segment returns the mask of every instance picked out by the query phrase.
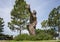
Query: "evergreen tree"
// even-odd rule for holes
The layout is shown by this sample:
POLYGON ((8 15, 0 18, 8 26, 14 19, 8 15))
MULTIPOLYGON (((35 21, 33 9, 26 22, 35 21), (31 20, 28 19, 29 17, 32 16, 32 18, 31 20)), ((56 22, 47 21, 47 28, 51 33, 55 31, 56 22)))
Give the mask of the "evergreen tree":
POLYGON ((25 1, 23 0, 16 0, 15 3, 14 7, 11 12, 11 20, 12 18, 11 22, 8 23, 8 27, 9 26, 11 30, 19 30, 21 35, 21 30, 25 28, 26 28, 27 23, 29 15, 29 13, 25 6, 27 5, 25 1))
POLYGON ((56 17, 57 15, 57 13, 56 8, 54 8, 49 15, 48 22, 50 27, 54 27, 55 29, 56 23, 56 19, 54 19, 58 17, 56 17))
POLYGON ((48 20, 44 20, 41 22, 42 28, 46 28, 48 25, 48 20))
POLYGON ((0 18, 0 34, 2 34, 4 25, 3 22, 4 24, 3 18, 0 18))
POLYGON ((56 7, 58 8, 55 8, 50 12, 48 20, 48 23, 50 27, 54 27, 54 30, 56 26, 60 31, 60 6, 56 7))

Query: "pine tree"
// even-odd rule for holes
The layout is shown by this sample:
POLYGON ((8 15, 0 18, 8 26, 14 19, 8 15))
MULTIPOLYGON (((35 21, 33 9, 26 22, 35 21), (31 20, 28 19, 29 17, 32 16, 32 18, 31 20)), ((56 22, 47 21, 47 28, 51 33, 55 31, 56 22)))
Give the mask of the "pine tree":
POLYGON ((11 30, 19 30, 20 32, 21 35, 21 30, 25 28, 26 28, 27 23, 29 15, 29 13, 27 9, 24 7, 27 5, 25 1, 23 0, 16 0, 15 3, 14 7, 11 12, 11 20, 12 18, 11 22, 8 23, 8 27, 9 26, 11 30))
POLYGON ((4 24, 3 18, 0 18, 0 34, 2 34, 4 25, 3 22, 4 24))
MULTIPOLYGON (((58 6, 58 7, 53 9, 50 13, 49 15, 48 22, 49 26, 54 28, 54 30, 58 32, 57 34, 59 34, 59 37, 60 39, 60 35, 59 31, 60 33, 60 6, 58 6), (56 30, 57 29, 59 30, 56 30)), ((57 36, 56 34, 54 35, 57 36)))
POLYGON ((54 30, 56 26, 59 30, 60 32, 60 6, 58 6, 58 7, 53 9, 50 13, 49 15, 48 22, 49 26, 54 28, 54 30))
POLYGON ((41 22, 42 28, 44 28, 48 27, 48 20, 44 20, 41 22))

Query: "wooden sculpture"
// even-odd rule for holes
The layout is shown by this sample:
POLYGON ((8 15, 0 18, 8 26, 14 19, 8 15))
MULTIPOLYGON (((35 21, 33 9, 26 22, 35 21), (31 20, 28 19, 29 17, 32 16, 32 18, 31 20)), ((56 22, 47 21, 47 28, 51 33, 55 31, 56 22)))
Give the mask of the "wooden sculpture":
POLYGON ((36 12, 34 9, 33 12, 31 12, 30 7, 30 5, 27 5, 26 7, 28 10, 30 14, 30 21, 29 19, 30 22, 27 26, 28 30, 30 34, 31 35, 35 35, 36 24, 37 24, 36 12))

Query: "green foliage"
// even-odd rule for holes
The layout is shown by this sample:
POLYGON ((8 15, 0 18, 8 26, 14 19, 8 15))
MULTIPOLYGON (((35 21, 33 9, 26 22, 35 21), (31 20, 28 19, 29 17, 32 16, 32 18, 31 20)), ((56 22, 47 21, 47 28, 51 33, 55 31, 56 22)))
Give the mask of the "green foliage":
POLYGON ((57 10, 58 9, 54 8, 49 15, 48 22, 50 27, 51 25, 52 27, 56 26, 57 21, 57 17, 58 13, 57 15, 57 10))
POLYGON ((48 25, 48 20, 43 20, 41 23, 42 27, 46 28, 48 25))
POLYGON ((52 38, 52 36, 48 34, 44 33, 42 33, 36 36, 37 41, 38 40, 51 40, 52 38))
POLYGON ((24 40, 32 40, 32 41, 36 40, 36 36, 34 36, 26 34, 22 34, 17 36, 13 39, 19 41, 19 40, 23 41, 24 40))
POLYGON ((55 27, 53 28, 58 27, 58 28, 60 32, 60 6, 59 6, 56 8, 52 9, 52 10, 49 15, 48 20, 48 25, 51 27, 55 27))
POLYGON ((4 23, 3 18, 0 18, 0 33, 4 32, 3 31, 4 23))
POLYGON ((26 34, 22 35, 19 35, 14 38, 14 40, 19 41, 28 40, 32 41, 43 40, 51 40, 52 39, 51 35, 46 34, 42 34, 34 36, 30 35, 24 35, 26 34))
POLYGON ((36 31, 36 35, 35 36, 26 34, 22 34, 15 37, 14 40, 20 41, 21 40, 29 40, 33 41, 42 40, 52 40, 53 39, 54 31, 50 30, 45 30, 47 31, 38 29, 36 31), (48 33, 48 31, 49 31, 49 32, 48 33), (53 34, 52 35, 52 33, 53 33, 53 34))
POLYGON ((43 30, 38 29, 36 30, 36 34, 38 34, 38 35, 42 33, 42 34, 46 33, 52 35, 54 35, 55 32, 54 29, 43 30))
POLYGON ((53 39, 54 32, 55 31, 49 30, 51 29, 47 30, 43 30, 37 29, 36 32, 38 41, 39 40, 49 40, 53 39), (52 32, 53 34, 51 34, 52 32), (48 31, 49 31, 49 32, 48 33, 48 31))
POLYGON ((22 34, 17 36, 13 39, 18 41, 21 40, 26 40, 30 38, 29 35, 25 34, 22 34))
POLYGON ((8 23, 8 28, 9 26, 11 30, 19 30, 21 34, 21 30, 26 28, 27 21, 29 16, 29 13, 25 6, 27 5, 25 1, 23 0, 16 0, 15 3, 14 7, 11 12, 11 20, 12 18, 11 22, 8 23))
POLYGON ((0 40, 12 40, 13 38, 13 36, 6 35, 2 34, 0 34, 0 40))

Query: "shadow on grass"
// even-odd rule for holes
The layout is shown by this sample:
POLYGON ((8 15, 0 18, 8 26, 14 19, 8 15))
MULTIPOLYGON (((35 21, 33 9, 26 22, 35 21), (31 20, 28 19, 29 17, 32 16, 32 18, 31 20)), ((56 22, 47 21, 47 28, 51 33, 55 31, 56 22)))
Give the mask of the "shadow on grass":
POLYGON ((56 42, 60 42, 60 41, 58 41, 56 42))

